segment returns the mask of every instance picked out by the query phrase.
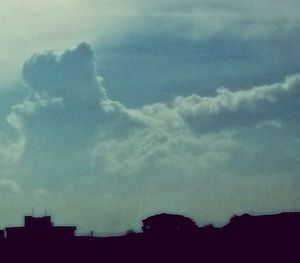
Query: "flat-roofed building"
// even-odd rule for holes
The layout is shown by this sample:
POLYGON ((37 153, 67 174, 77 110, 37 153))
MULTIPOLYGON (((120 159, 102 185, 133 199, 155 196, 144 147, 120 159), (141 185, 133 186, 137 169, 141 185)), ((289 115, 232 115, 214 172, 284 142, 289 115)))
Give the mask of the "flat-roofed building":
POLYGON ((6 237, 8 240, 29 239, 43 240, 44 239, 48 240, 51 239, 70 239, 75 237, 76 226, 54 226, 51 220, 50 216, 37 217, 29 216, 25 216, 24 221, 24 227, 8 227, 5 229, 6 233, 6 237))

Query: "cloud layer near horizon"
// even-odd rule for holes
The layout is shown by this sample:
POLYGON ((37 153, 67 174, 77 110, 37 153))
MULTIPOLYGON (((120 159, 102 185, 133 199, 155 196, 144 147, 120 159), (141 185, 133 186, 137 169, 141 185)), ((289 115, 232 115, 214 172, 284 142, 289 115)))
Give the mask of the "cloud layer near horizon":
POLYGON ((7 120, 13 132, 0 134, 0 163, 2 171, 0 178, 0 195, 17 194, 16 199, 22 196, 23 200, 16 208, 28 212, 28 205, 44 206, 59 214, 67 212, 60 218, 68 223, 76 221, 84 230, 92 228, 102 231, 121 231, 127 228, 137 228, 141 217, 160 211, 183 213, 194 218, 199 223, 212 221, 222 224, 230 214, 244 211, 260 213, 299 208, 299 192, 300 188, 299 161, 300 140, 299 133, 300 75, 290 76, 280 83, 233 91, 228 88, 220 88, 211 96, 190 95, 185 97, 177 96, 170 101, 146 105, 136 108, 130 108, 118 101, 111 99, 102 85, 102 78, 96 74, 94 53, 88 44, 83 43, 60 54, 50 51, 33 55, 23 66, 23 77, 29 92, 24 101, 12 107, 7 120))

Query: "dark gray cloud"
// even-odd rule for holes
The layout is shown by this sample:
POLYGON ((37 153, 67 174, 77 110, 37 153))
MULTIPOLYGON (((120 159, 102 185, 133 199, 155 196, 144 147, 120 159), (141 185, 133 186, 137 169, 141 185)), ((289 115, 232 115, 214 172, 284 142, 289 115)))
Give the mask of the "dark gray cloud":
POLYGON ((248 39, 238 36, 229 35, 223 32, 208 38, 192 38, 171 34, 175 30, 167 29, 158 32, 153 29, 161 27, 153 23, 153 28, 145 32, 135 32, 127 35, 121 43, 117 43, 107 47, 101 47, 101 43, 96 50, 98 69, 105 78, 104 83, 111 98, 122 102, 131 107, 139 107, 143 105, 172 100, 176 96, 188 96, 193 93, 201 95, 213 95, 215 89, 224 85, 229 87, 233 90, 247 89, 253 86, 258 86, 282 81, 286 76, 295 74, 300 71, 299 59, 300 50, 298 44, 299 40, 299 27, 289 31, 283 31, 279 34, 275 34, 267 38, 254 39, 248 39))

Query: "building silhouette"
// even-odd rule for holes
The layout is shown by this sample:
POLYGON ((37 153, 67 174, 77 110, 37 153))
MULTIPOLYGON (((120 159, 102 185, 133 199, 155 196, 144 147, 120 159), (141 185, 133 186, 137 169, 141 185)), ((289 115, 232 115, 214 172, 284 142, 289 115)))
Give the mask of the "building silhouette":
POLYGON ((5 231, 4 230, 0 230, 0 241, 3 241, 5 237, 5 231))
POLYGON ((266 215, 253 215, 245 214, 232 217, 228 224, 222 227, 215 227, 211 225, 198 227, 193 220, 185 216, 168 214, 164 213, 151 216, 143 220, 142 232, 133 232, 119 236, 98 237, 93 235, 85 236, 75 236, 76 226, 54 226, 50 216, 35 217, 31 216, 24 216, 24 227, 8 227, 0 231, 0 262, 114 262, 300 262, 299 242, 300 238, 300 212, 285 212, 280 214, 266 215))
POLYGON ((34 217, 32 216, 24 216, 24 227, 9 227, 5 228, 6 238, 7 240, 34 239, 40 240, 41 239, 58 239, 60 240, 71 239, 75 237, 76 226, 54 226, 51 220, 51 216, 34 217))

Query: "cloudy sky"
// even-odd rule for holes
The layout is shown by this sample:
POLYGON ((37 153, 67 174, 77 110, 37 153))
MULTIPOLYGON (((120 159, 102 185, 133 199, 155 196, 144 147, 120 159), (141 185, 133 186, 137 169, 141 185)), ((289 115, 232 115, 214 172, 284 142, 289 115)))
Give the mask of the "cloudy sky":
POLYGON ((0 62, 0 227, 21 224, 23 214, 30 214, 33 208, 36 215, 42 215, 46 208, 58 224, 76 224, 82 234, 92 229, 100 234, 124 232, 128 229, 140 230, 141 219, 158 212, 180 213, 192 218, 200 225, 211 223, 224 225, 233 214, 248 213, 270 213, 300 210, 300 45, 300 2, 296 0, 237 1, 233 0, 126 0, 65 0, 41 1, 12 0, 1 2, 0 10, 1 40, 0 62))

